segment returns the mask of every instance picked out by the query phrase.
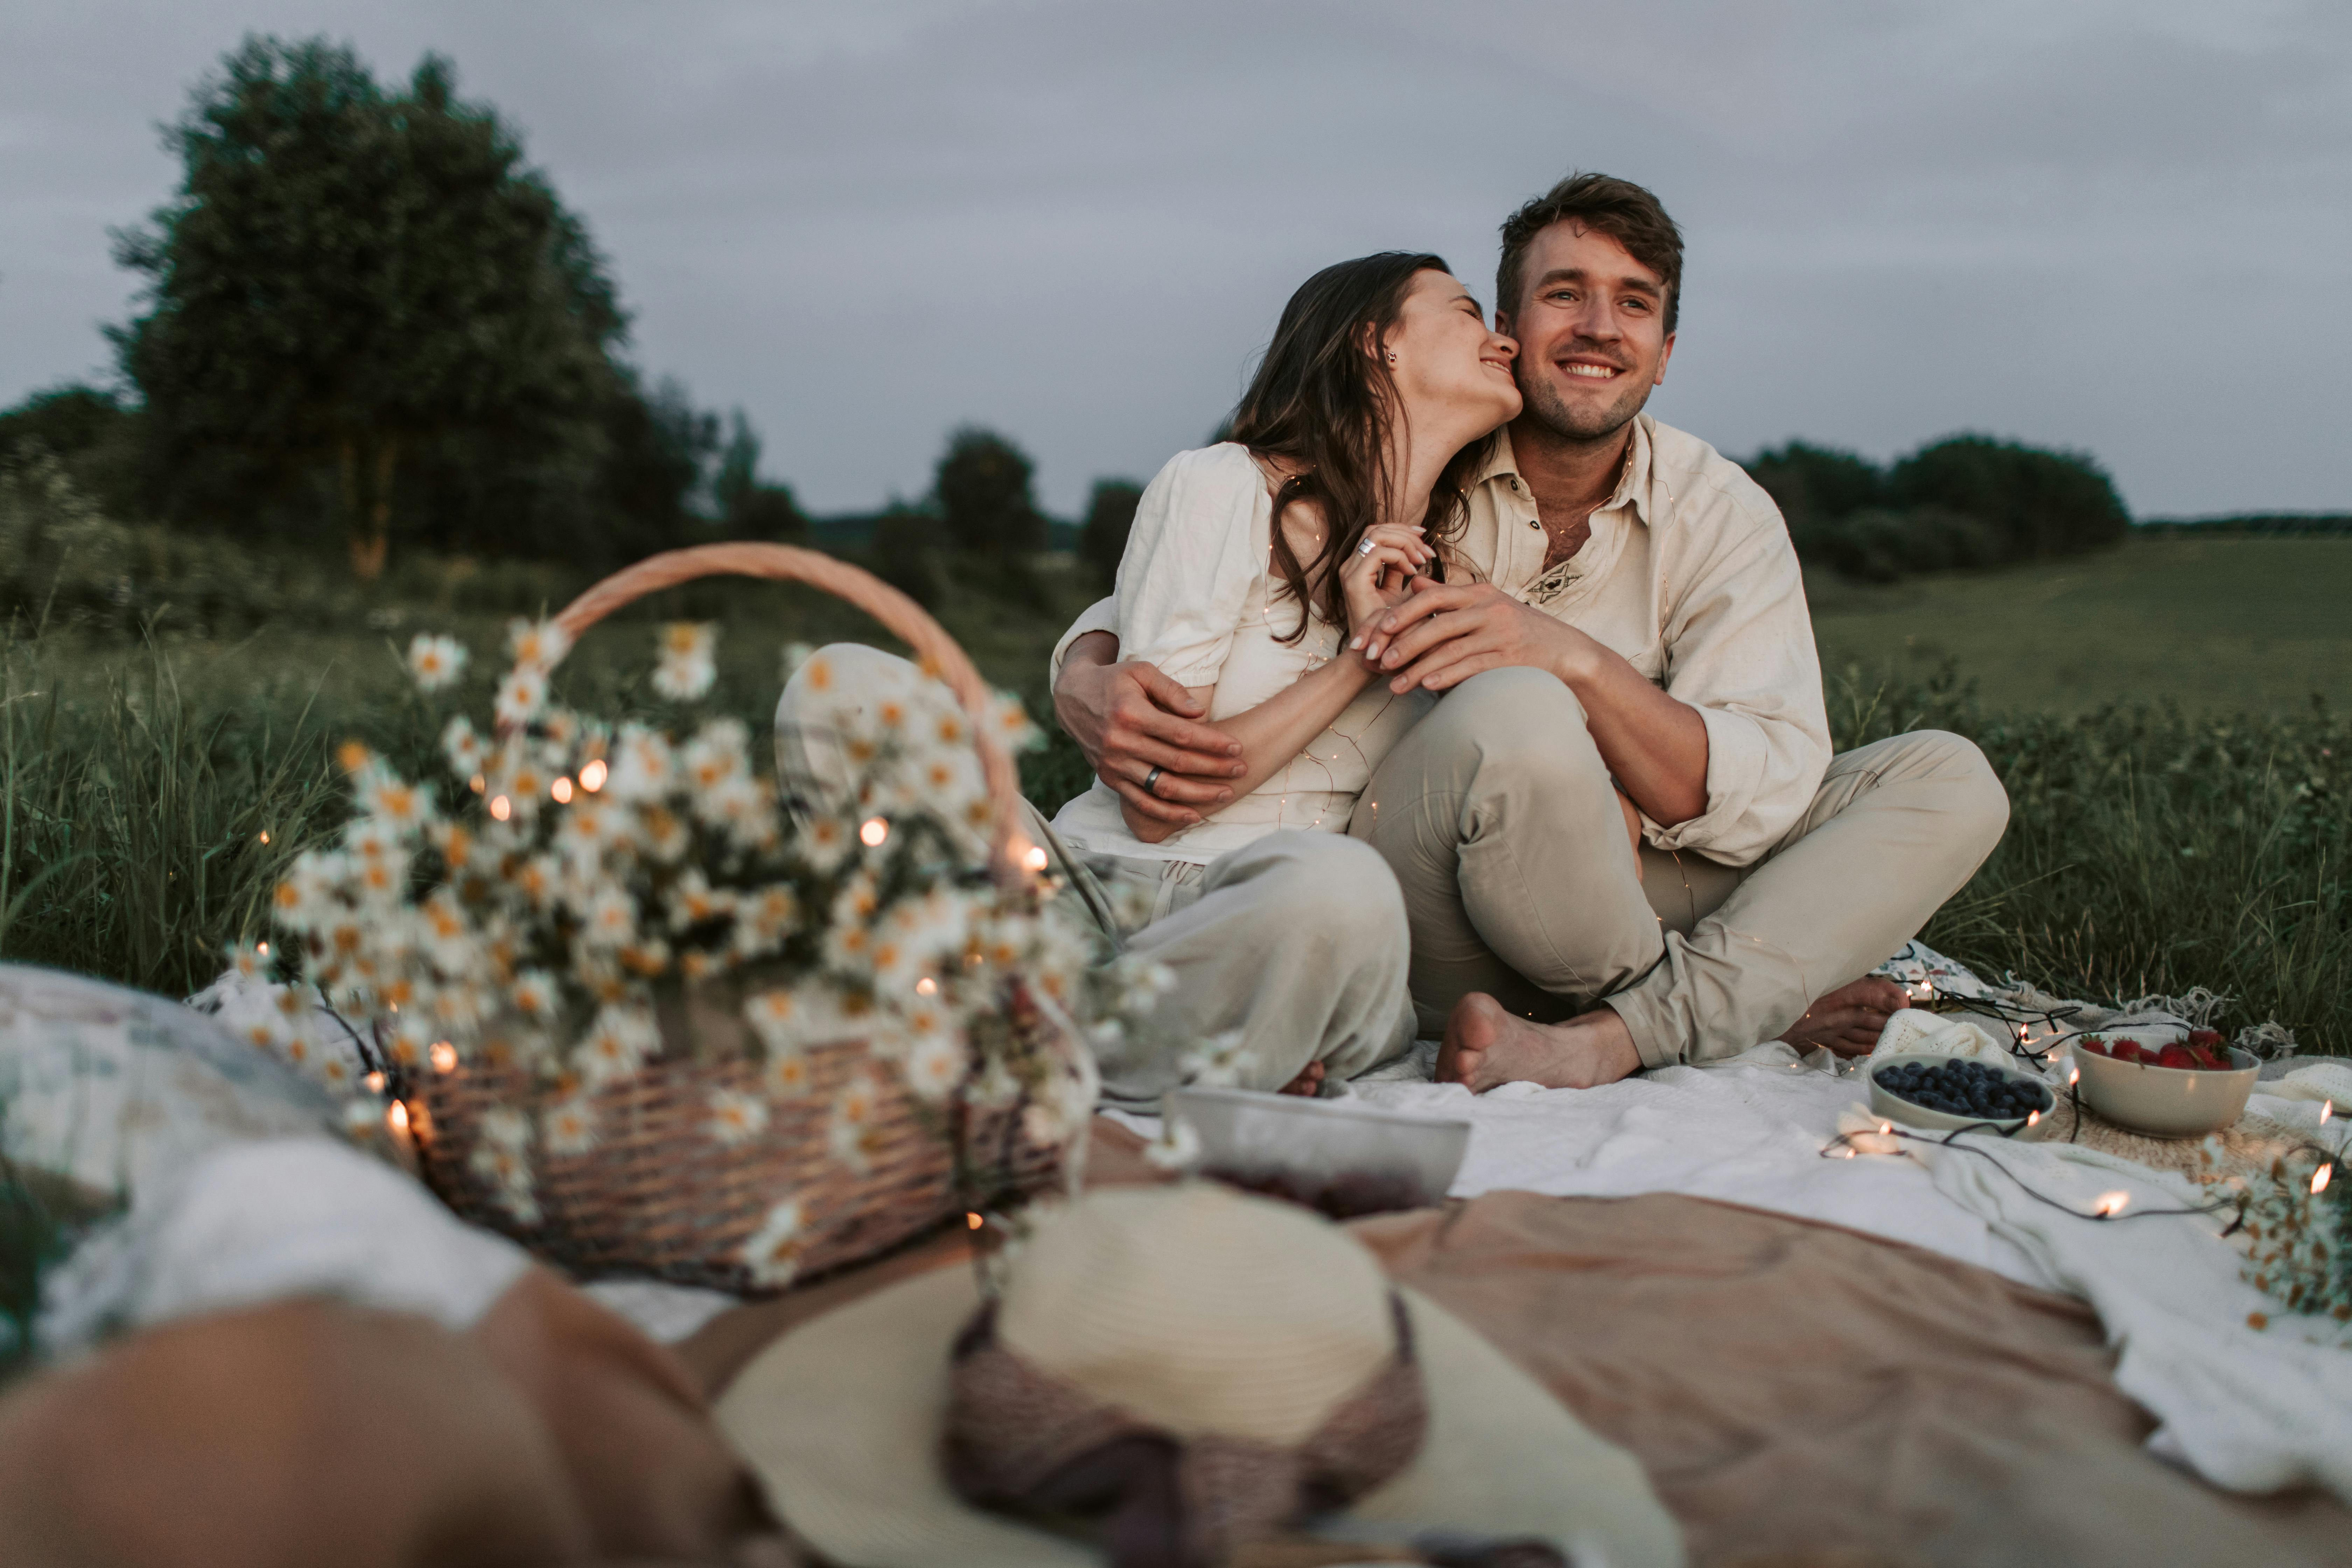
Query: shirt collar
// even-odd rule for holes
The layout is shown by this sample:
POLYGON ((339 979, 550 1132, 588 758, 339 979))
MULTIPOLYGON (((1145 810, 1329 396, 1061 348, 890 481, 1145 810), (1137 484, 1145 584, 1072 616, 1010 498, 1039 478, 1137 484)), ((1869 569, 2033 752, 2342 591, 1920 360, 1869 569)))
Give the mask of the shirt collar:
MULTIPOLYGON (((1633 433, 1617 485, 1610 497, 1597 510, 1611 510, 1629 504, 1646 525, 1653 524, 1651 492, 1653 457, 1650 416, 1643 413, 1633 421, 1633 433)), ((1492 453, 1473 481, 1473 489, 1499 479, 1520 479, 1507 426, 1496 434, 1492 453)))

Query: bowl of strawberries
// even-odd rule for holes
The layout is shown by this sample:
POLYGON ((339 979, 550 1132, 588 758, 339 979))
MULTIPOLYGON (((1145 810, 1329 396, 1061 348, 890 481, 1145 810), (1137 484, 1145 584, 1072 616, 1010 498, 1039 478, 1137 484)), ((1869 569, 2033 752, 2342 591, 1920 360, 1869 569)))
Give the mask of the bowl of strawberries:
POLYGON ((2251 1053, 2226 1046, 2219 1030, 2158 1026, 2094 1033, 2074 1039, 2072 1049, 2082 1098, 2096 1113, 2117 1124, 2158 1137, 2197 1137, 2232 1125, 2242 1114, 2257 1079, 2259 1062, 2251 1053))

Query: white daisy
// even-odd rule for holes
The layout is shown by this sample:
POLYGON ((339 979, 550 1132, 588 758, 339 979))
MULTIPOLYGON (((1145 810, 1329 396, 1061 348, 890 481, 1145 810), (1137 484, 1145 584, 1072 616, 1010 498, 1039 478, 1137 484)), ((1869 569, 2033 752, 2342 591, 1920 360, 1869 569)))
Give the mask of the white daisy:
POLYGON ((598 1127, 592 1103, 585 1094, 571 1096, 556 1102, 541 1114, 541 1133, 547 1153, 571 1158, 592 1152, 598 1142, 598 1127))
POLYGON ((754 1281, 762 1287, 778 1288, 789 1284, 798 1271, 808 1243, 803 1237, 804 1217, 801 1203, 788 1198, 772 1206, 755 1233, 745 1243, 740 1255, 754 1281))
POLYGON ((405 661, 419 689, 428 692, 439 690, 457 681, 469 658, 469 650, 454 637, 420 633, 412 639, 405 661))
POLYGON ((723 1146, 733 1147, 752 1139, 766 1129, 770 1115, 767 1104, 757 1097, 737 1090, 723 1089, 713 1091, 708 1100, 712 1118, 707 1126, 712 1138, 723 1146))

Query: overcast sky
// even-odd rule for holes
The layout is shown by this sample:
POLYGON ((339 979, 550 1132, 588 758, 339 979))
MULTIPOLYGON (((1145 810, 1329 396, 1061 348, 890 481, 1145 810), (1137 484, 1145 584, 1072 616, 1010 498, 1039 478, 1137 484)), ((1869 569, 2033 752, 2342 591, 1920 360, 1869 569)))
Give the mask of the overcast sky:
POLYGON ((154 130, 246 31, 327 32, 396 79, 429 47, 455 58, 464 95, 496 105, 605 250, 635 320, 630 353, 651 376, 677 375, 704 406, 742 405, 767 439, 766 470, 823 512, 919 493, 946 430, 969 420, 999 427, 1034 454, 1046 505, 1074 513, 1096 475, 1145 476, 1215 425, 1291 289, 1321 264, 1378 248, 1435 248, 1491 303, 1495 226, 1513 205, 1571 169, 1603 169, 1652 185, 1684 226, 1689 248, 1678 353, 1651 410, 1737 456, 1794 436, 1885 457, 1962 428, 2087 449, 2108 466, 2137 514, 2352 507, 2352 5, 2242 0, 1758 0, 1599 5, 1580 0, 0 0, 0 400, 109 366, 100 324, 126 315, 131 280, 109 261, 107 233, 165 199, 177 174, 154 130))

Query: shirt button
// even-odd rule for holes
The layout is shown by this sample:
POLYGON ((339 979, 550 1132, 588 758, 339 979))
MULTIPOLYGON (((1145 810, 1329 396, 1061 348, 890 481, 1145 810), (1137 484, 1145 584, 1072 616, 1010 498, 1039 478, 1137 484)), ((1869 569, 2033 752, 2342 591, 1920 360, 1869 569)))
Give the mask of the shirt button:
POLYGON ((1539 519, 1534 518, 1530 518, 1528 521, 1528 525, 1532 529, 1540 529, 1542 525, 1539 519))

